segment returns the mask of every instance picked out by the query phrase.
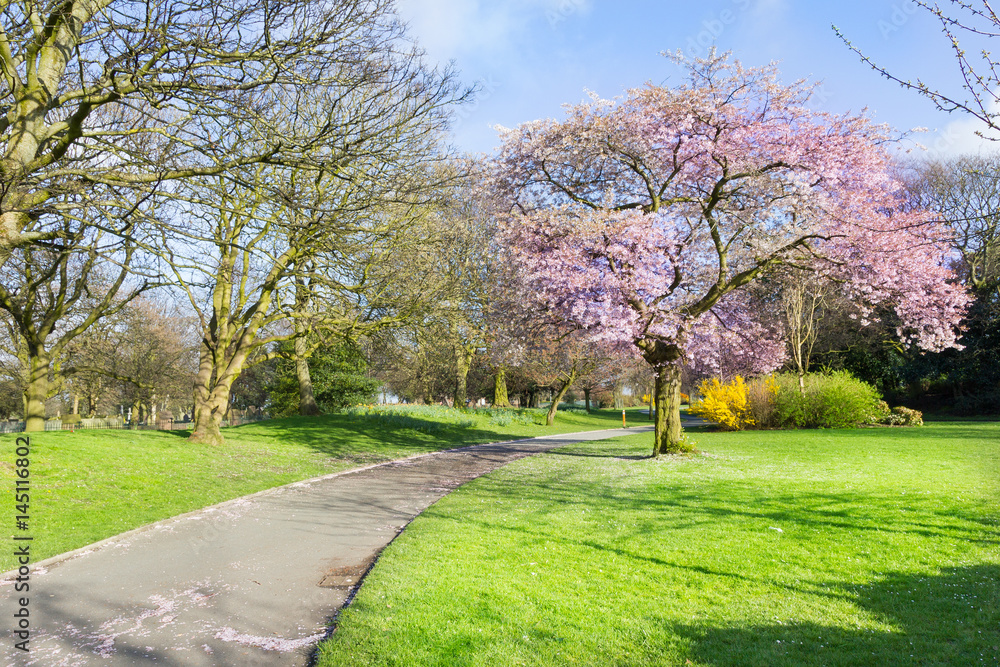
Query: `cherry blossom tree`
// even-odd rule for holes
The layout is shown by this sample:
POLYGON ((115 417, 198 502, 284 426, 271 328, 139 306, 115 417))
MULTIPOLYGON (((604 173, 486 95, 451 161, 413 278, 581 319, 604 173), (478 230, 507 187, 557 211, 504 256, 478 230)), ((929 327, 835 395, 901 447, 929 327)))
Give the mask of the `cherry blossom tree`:
MULTIPOLYGON (((631 343, 655 371, 656 421, 655 454, 679 452, 681 370, 686 358, 713 354, 712 336, 726 335, 730 342, 761 339, 747 329, 748 318, 738 297, 741 289, 782 264, 843 282, 854 298, 869 304, 891 303, 903 324, 899 335, 908 343, 935 350, 955 344, 955 327, 968 301, 962 289, 950 283, 943 259, 947 249, 929 215, 908 205, 892 173, 888 129, 861 116, 833 115, 808 108, 812 87, 801 82, 782 86, 775 65, 754 69, 713 53, 708 58, 690 61, 674 58, 688 70, 687 82, 675 88, 647 85, 613 101, 598 99, 568 109, 565 121, 539 120, 500 133, 504 142, 497 160, 496 185, 510 200, 502 237, 532 290, 551 312, 585 331, 596 341, 631 343)), ((782 345, 743 346, 760 370, 777 367, 784 357, 782 345)))
POLYGON ((699 321, 686 349, 686 366, 691 380, 718 377, 730 379, 736 376, 753 377, 769 373, 788 359, 783 331, 776 327, 773 315, 769 311, 770 304, 758 299, 747 289, 728 295, 724 306, 713 308, 699 321))

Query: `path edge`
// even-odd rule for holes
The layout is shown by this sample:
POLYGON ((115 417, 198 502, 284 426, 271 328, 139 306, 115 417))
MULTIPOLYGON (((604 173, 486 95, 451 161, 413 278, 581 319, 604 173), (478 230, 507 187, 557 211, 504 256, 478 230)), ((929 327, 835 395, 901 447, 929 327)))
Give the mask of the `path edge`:
MULTIPOLYGON (((55 555, 31 564, 31 573, 40 568, 46 570, 91 552, 103 549, 146 532, 187 520, 200 514, 225 508, 239 502, 280 493, 290 490, 299 485, 306 485, 390 465, 445 453, 450 453, 500 445, 507 445, 555 438, 562 436, 582 435, 607 431, 622 431, 622 434, 646 432, 650 428, 644 425, 636 427, 561 433, 514 440, 474 444, 433 451, 334 472, 273 487, 146 524, 64 553, 55 555)), ((0 584, 12 581, 19 575, 19 568, 0 573, 0 584)))

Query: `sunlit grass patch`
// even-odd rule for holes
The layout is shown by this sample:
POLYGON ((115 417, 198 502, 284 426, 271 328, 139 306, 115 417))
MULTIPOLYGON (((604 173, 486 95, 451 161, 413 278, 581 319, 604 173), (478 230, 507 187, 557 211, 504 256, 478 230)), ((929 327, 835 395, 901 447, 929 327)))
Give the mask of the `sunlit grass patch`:
POLYGON ((920 428, 697 434, 702 456, 648 460, 648 437, 635 437, 571 446, 509 465, 456 491, 425 512, 385 551, 351 607, 343 611, 332 639, 322 645, 320 665, 744 665, 997 664, 1000 652, 1000 423, 953 423, 920 428))

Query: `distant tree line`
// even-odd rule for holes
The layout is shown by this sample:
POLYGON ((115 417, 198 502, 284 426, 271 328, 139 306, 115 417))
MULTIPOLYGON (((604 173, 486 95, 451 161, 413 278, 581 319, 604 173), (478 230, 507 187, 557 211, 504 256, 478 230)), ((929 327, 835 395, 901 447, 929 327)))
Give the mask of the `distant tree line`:
POLYGON ((502 152, 486 159, 457 155, 446 144, 451 112, 475 92, 459 86, 452 71, 428 67, 386 0, 197 3, 85 3, 51 6, 32 0, 0 10, 6 36, 0 62, 6 116, 0 119, 0 322, 0 417, 20 417, 35 431, 52 415, 130 415, 138 421, 191 418, 193 441, 221 443, 223 422, 237 412, 312 415, 390 396, 410 402, 536 406, 573 399, 618 407, 643 395, 657 396, 658 440, 665 448, 678 433, 680 392, 708 375, 756 374, 781 364, 802 376, 817 368, 846 369, 888 394, 978 413, 997 405, 998 375, 998 160, 995 156, 899 165, 881 146, 893 138, 861 117, 832 118, 808 110, 809 87, 781 85, 773 68, 747 69, 723 55, 685 63, 691 81, 677 88, 649 87, 620 101, 583 104, 564 122, 537 122, 504 132, 502 152))

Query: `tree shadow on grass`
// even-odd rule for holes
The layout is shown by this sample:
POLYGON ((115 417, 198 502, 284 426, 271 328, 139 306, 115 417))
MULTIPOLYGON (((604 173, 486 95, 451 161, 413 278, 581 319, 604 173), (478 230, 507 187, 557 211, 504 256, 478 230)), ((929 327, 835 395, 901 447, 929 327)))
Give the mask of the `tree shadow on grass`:
POLYGON ((760 667, 811 665, 953 665, 1000 664, 1000 567, 994 563, 943 569, 935 577, 892 572, 867 587, 844 582, 840 587, 854 604, 892 627, 889 631, 851 630, 839 626, 794 622, 736 628, 677 625, 673 631, 691 641, 692 651, 688 658, 704 665, 760 667))
POLYGON ((617 455, 611 452, 597 452, 599 453, 580 451, 575 451, 571 449, 560 449, 549 452, 548 455, 553 456, 559 456, 585 458, 610 459, 625 461, 632 461, 645 460, 654 458, 652 454, 640 455, 617 455))
MULTIPOLYGON (((786 498, 706 502, 705 496, 666 492, 675 498, 661 500, 652 520, 643 521, 641 512, 659 499, 619 493, 605 485, 572 484, 565 480, 520 494, 529 509, 537 504, 539 520, 512 522, 465 514, 447 517, 456 521, 476 524, 489 531, 499 530, 523 533, 527 544, 553 543, 601 551, 617 558, 753 585, 782 586, 789 595, 806 600, 804 609, 837 609, 829 623, 780 617, 772 623, 711 628, 703 623, 669 624, 670 632, 692 648, 686 657, 700 665, 767 667, 784 665, 948 665, 1000 664, 1000 565, 991 562, 943 569, 938 573, 886 572, 867 584, 856 579, 840 582, 778 581, 719 563, 707 563, 636 547, 643 535, 664 534, 677 527, 713 524, 721 530, 732 522, 766 518, 765 527, 778 515, 790 522, 780 540, 795 539, 796 526, 807 527, 806 533, 834 531, 834 539, 854 542, 859 553, 877 547, 878 533, 903 535, 910 533, 957 543, 999 544, 1000 533, 962 525, 935 525, 933 515, 890 527, 853 510, 830 509, 829 504, 859 508, 864 496, 851 494, 795 494, 786 498), (604 514, 621 518, 618 527, 604 535, 563 531, 548 519, 554 504, 572 510, 592 507, 597 495, 604 514), (842 616, 845 600, 871 621, 854 629, 855 618, 842 616)), ((494 492, 498 501, 509 495, 502 483, 478 491, 485 498, 494 492)))
MULTIPOLYGON (((494 430, 487 425, 473 425, 473 416, 456 411, 451 417, 454 421, 444 422, 409 414, 368 415, 331 414, 309 418, 297 417, 272 420, 223 429, 224 438, 235 440, 252 440, 258 437, 303 445, 332 458, 349 458, 360 451, 390 449, 416 454, 481 443, 515 440, 533 436, 494 430)), ((613 413, 595 412, 589 416, 599 423, 586 426, 585 430, 612 428, 619 422, 613 413)), ((547 432, 536 435, 553 435, 547 432)))
MULTIPOLYGON (((796 489, 777 491, 737 482, 716 484, 712 489, 692 489, 684 484, 663 484, 641 494, 612 484, 575 479, 568 473, 558 474, 558 483, 524 485, 518 477, 487 482, 477 492, 487 498, 493 496, 498 503, 513 495, 528 503, 571 510, 590 509, 597 500, 603 511, 613 516, 628 516, 635 524, 636 536, 686 529, 712 524, 722 531, 751 527, 767 530, 769 526, 781 527, 786 539, 809 541, 816 534, 837 531, 847 540, 856 542, 860 553, 872 548, 872 544, 911 536, 1000 548, 1000 526, 986 508, 949 506, 943 508, 936 497, 902 496, 843 491, 839 492, 796 489)), ((574 456, 565 450, 550 452, 547 456, 574 456)), ((462 516, 461 521, 480 521, 480 517, 462 516)))

